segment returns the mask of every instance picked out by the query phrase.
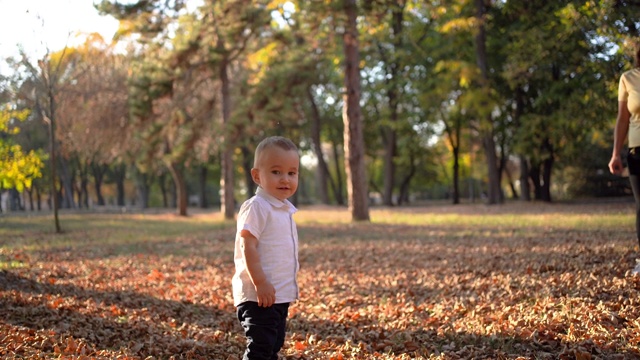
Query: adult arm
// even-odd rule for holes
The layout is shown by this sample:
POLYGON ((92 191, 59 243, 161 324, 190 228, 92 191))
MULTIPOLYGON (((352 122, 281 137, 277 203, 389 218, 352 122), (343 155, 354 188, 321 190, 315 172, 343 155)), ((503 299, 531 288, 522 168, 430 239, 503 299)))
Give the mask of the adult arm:
POLYGON ((241 247, 243 256, 249 276, 256 290, 257 294, 258 305, 264 307, 269 307, 275 303, 275 289, 272 284, 268 281, 262 268, 260 258, 257 247, 258 247, 258 241, 256 237, 251 234, 248 230, 241 230, 241 247))
POLYGON ((627 101, 618 101, 618 112, 614 132, 614 140, 612 157, 609 163, 609 169, 612 174, 618 174, 622 173, 623 167, 621 157, 622 148, 627 137, 629 126, 630 113, 627 106, 627 101))

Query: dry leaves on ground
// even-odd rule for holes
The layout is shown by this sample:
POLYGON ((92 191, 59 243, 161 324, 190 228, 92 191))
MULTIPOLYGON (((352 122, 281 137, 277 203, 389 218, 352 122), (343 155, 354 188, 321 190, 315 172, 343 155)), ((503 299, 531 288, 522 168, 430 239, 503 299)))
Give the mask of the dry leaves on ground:
MULTIPOLYGON (((640 359, 640 276, 630 276, 634 261, 632 223, 623 228, 615 223, 593 227, 588 224, 608 212, 631 222, 629 204, 616 205, 505 207, 495 210, 469 205, 451 209, 374 210, 372 223, 348 224, 346 209, 302 208, 298 219, 301 242, 300 301, 291 306, 287 340, 281 355, 291 359, 640 359)), ((106 215, 91 218, 80 230, 70 230, 64 241, 50 233, 25 229, 9 244, 0 241, 0 355, 5 358, 240 359, 245 340, 235 315, 230 293, 234 225, 204 215, 194 231, 192 220, 171 219, 178 231, 155 236, 145 218, 164 223, 166 215, 148 215, 140 219, 106 215), (110 236, 108 228, 134 226, 138 229, 129 236, 110 236), (219 223, 209 228, 207 221, 219 223)), ((11 226, 12 219, 5 219, 3 225, 11 226)))

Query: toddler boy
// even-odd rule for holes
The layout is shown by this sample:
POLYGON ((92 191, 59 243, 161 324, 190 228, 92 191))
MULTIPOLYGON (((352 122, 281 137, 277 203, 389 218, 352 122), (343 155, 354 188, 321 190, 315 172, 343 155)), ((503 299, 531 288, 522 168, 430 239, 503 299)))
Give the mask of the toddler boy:
POLYGON ((276 136, 267 138, 260 142, 255 151, 254 166, 251 171, 252 179, 258 186, 255 196, 244 202, 239 210, 234 254, 235 272, 232 280, 234 304, 237 308, 237 315, 247 338, 247 346, 242 360, 264 359, 277 360, 279 351, 284 343, 289 304, 298 299, 297 273, 299 269, 298 256, 298 238, 297 229, 292 216, 297 210, 288 198, 294 194, 298 187, 299 157, 296 145, 290 140, 283 137, 276 136))

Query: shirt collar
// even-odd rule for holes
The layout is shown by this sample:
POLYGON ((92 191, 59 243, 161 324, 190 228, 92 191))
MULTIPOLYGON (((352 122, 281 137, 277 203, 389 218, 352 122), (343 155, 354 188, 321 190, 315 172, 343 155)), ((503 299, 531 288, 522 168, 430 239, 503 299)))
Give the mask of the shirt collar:
POLYGON ((256 195, 261 197, 268 201, 270 204, 276 208, 283 208, 287 209, 291 213, 295 213, 297 210, 293 204, 288 200, 286 199, 282 201, 271 195, 265 190, 261 186, 257 186, 256 195))

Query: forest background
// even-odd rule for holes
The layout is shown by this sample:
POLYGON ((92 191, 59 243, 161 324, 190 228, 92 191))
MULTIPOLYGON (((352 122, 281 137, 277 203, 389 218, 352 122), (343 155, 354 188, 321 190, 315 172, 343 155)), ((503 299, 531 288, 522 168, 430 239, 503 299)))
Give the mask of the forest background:
POLYGON ((632 54, 639 35, 638 3, 630 1, 505 1, 483 0, 426 1, 345 0, 341 1, 202 1, 199 7, 187 7, 184 0, 116 3, 105 0, 95 5, 103 15, 118 18, 121 26, 113 40, 94 34, 81 46, 52 49, 39 59, 26 54, 6 60, 14 73, 0 78, 0 182, 5 201, 0 202, 3 211, 103 207, 174 207, 185 216, 189 205, 219 206, 225 218, 232 218, 237 203, 254 193, 254 185, 249 176, 254 148, 261 139, 272 134, 290 137, 300 146, 303 164, 300 187, 294 202, 349 205, 353 220, 367 220, 370 204, 401 205, 432 199, 447 199, 453 203, 481 201, 496 205, 512 198, 527 201, 630 194, 625 179, 608 174, 619 75, 634 66, 632 54))

